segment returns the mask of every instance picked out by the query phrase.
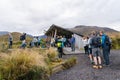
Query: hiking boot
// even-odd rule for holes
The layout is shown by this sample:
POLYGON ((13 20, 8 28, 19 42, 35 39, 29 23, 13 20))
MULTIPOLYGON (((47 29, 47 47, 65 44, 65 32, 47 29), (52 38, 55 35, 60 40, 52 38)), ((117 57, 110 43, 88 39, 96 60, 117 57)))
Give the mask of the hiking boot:
POLYGON ((102 65, 99 65, 99 68, 102 69, 103 68, 102 65))
POLYGON ((95 69, 98 69, 100 67, 96 65, 93 65, 94 70, 95 69))
POLYGON ((94 65, 94 61, 90 61, 92 62, 90 63, 94 65))

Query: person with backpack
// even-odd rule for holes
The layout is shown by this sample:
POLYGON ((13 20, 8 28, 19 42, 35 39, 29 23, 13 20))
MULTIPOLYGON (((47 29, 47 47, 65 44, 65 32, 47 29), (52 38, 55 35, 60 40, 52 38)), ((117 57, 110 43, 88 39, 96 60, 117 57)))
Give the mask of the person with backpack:
POLYGON ((26 46, 26 33, 23 33, 20 37, 20 41, 21 39, 22 43, 20 47, 21 48, 23 48, 23 50, 26 46))
POLYGON ((111 42, 110 44, 110 39, 109 38, 106 34, 105 35, 103 31, 100 31, 99 33, 101 37, 102 48, 103 52, 103 56, 105 63, 106 67, 107 66, 110 64, 109 57, 109 49, 111 42))
POLYGON ((8 34, 9 36, 8 40, 9 42, 8 48, 12 48, 13 41, 13 37, 12 37, 11 33, 8 34))
POLYGON ((57 41, 57 45, 58 55, 59 58, 62 58, 63 53, 63 49, 64 43, 63 45, 62 37, 59 36, 57 41))
POLYGON ((94 63, 92 52, 92 45, 91 44, 93 35, 91 34, 89 35, 88 44, 88 53, 91 64, 95 64, 94 63))
POLYGON ((98 69, 100 68, 101 70, 102 66, 101 55, 100 46, 101 48, 101 39, 97 34, 96 32, 93 32, 93 36, 91 40, 92 40, 90 44, 91 44, 92 48, 92 53, 94 61, 94 63, 93 68, 98 69))

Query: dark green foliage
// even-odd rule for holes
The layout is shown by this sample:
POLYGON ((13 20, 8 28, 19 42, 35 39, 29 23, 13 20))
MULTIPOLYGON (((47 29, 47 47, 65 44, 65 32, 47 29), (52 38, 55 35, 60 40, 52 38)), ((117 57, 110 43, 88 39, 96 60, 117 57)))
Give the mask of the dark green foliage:
POLYGON ((63 69, 68 69, 72 67, 76 64, 77 60, 76 57, 72 57, 70 58, 63 64, 61 65, 63 65, 63 69))
POLYGON ((23 75, 21 75, 15 80, 49 80, 49 70, 47 70, 47 69, 43 67, 33 66, 31 70, 27 73, 23 75))
POLYGON ((115 38, 117 39, 112 39, 112 49, 120 49, 120 38, 115 38))

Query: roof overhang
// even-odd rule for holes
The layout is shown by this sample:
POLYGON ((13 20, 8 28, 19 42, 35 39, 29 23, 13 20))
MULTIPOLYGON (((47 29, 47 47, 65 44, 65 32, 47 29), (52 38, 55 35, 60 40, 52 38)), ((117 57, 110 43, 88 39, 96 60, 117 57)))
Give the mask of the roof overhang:
POLYGON ((61 27, 53 24, 54 25, 51 25, 49 29, 48 28, 48 32, 47 30, 45 34, 49 36, 50 35, 52 35, 50 34, 55 32, 56 29, 57 31, 57 35, 62 35, 69 36, 67 35, 71 36, 72 34, 76 34, 80 36, 82 36, 82 35, 67 29, 61 27))

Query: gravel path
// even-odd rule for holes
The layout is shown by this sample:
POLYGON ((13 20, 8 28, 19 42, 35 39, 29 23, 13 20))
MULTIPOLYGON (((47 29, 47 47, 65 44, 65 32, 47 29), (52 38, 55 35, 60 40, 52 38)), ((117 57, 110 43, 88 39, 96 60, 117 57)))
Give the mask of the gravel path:
POLYGON ((52 75, 50 78, 50 80, 120 80, 120 50, 115 51, 116 50, 111 51, 110 58, 111 61, 112 59, 111 64, 109 67, 103 67, 103 69, 93 69, 92 66, 89 61, 88 56, 83 54, 75 55, 65 55, 64 58, 67 58, 71 56, 76 56, 78 61, 78 62, 75 66, 70 69, 63 71, 57 73, 52 75))

